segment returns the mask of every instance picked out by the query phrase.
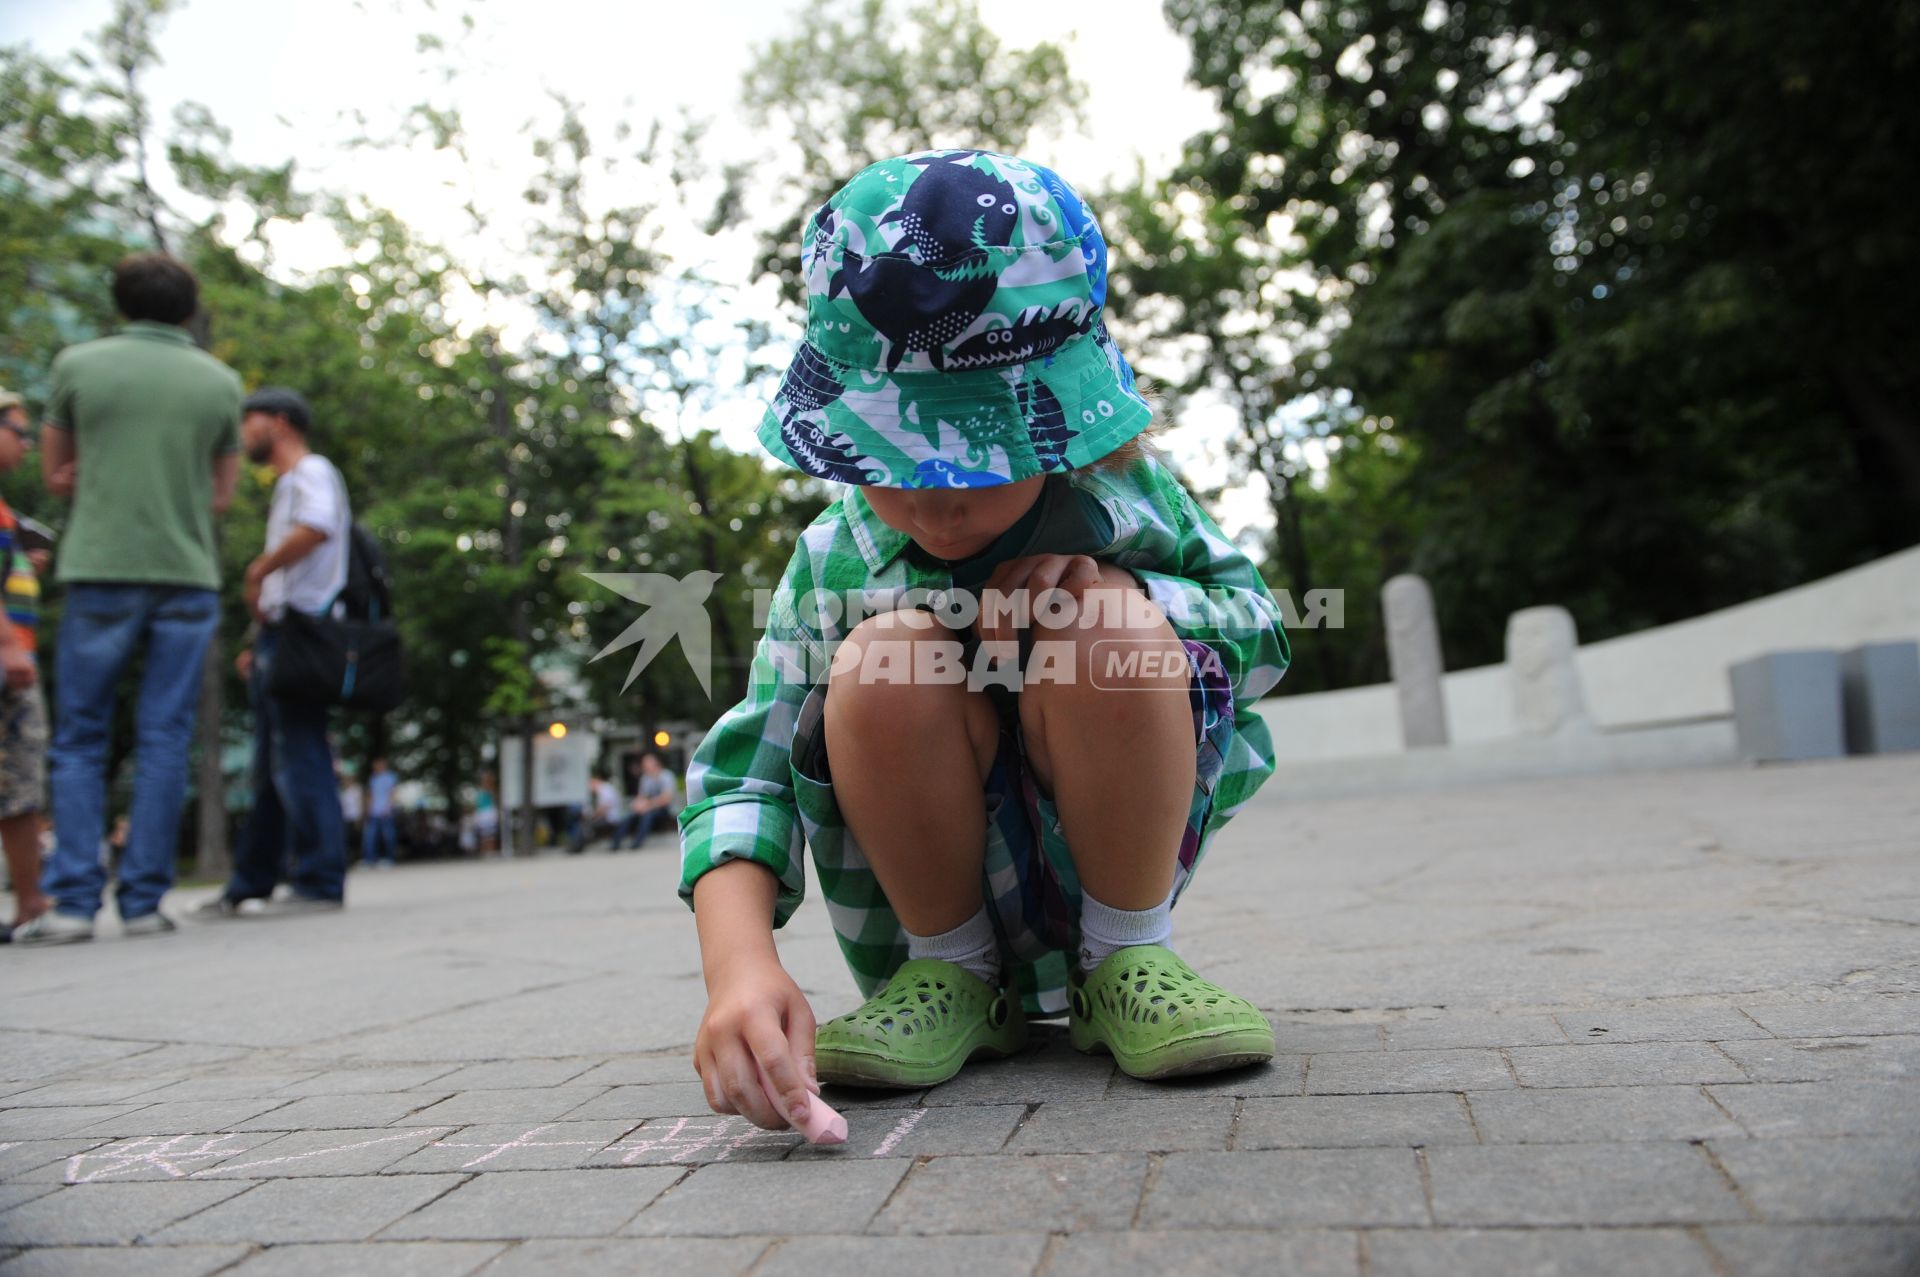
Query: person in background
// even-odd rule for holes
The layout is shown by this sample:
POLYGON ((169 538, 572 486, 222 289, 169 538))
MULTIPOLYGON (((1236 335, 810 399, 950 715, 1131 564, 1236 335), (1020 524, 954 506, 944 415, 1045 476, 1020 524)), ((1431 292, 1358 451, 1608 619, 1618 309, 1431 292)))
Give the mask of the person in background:
POLYGON ((249 564, 245 578, 246 600, 259 626, 253 644, 235 663, 248 682, 256 723, 253 760, 254 805, 224 894, 200 907, 207 918, 233 917, 245 902, 259 901, 244 912, 282 914, 337 910, 343 906, 346 860, 344 829, 324 706, 285 699, 271 694, 271 673, 288 611, 320 616, 330 610, 347 581, 350 510, 343 480, 331 462, 310 448, 313 417, 305 398, 289 389, 272 387, 256 390, 245 402, 241 428, 249 461, 271 466, 277 476, 270 505, 264 551, 249 564), (286 895, 272 898, 290 859, 293 865, 286 895))
POLYGON ((394 792, 398 782, 385 757, 377 757, 372 761, 367 790, 368 809, 363 846, 363 863, 369 866, 395 867, 398 841, 394 805, 394 792))
POLYGON ((667 823, 678 798, 678 781, 657 754, 650 752, 641 757, 637 792, 628 804, 628 814, 613 839, 611 850, 618 851, 630 837, 634 849, 638 849, 651 832, 667 823))
MULTIPOLYGON (((0 583, 4 587, 6 617, 0 621, 0 670, 4 670, 4 684, 0 686, 0 838, 15 899, 14 926, 28 923, 48 910, 48 901, 40 886, 40 831, 45 802, 48 727, 37 662, 37 628, 40 572, 45 568, 45 551, 33 552, 37 559, 15 545, 16 518, 4 498, 0 498, 0 583)), ((0 473, 12 473, 23 462, 31 446, 31 432, 23 400, 16 394, 0 389, 0 473)), ((11 939, 12 927, 0 925, 0 944, 11 939)))
POLYGON ((220 619, 214 520, 230 503, 239 469, 240 378, 196 345, 184 326, 198 309, 198 281, 182 263, 157 253, 125 257, 114 270, 112 296, 127 324, 120 333, 66 349, 53 361, 51 399, 42 436, 42 471, 49 493, 73 502, 57 558, 56 580, 67 589, 55 655, 55 712, 48 770, 57 842, 42 883, 55 906, 15 932, 15 943, 60 943, 90 939, 106 883, 99 851, 105 824, 107 758, 118 683, 137 652, 145 652, 138 696, 131 829, 116 898, 126 935, 155 935, 176 929, 159 905, 174 881, 178 834, 205 658, 220 619))
POLYGON ((364 831, 365 811, 365 790, 351 770, 342 766, 335 770, 343 823, 343 854, 350 862, 354 848, 360 847, 364 831))

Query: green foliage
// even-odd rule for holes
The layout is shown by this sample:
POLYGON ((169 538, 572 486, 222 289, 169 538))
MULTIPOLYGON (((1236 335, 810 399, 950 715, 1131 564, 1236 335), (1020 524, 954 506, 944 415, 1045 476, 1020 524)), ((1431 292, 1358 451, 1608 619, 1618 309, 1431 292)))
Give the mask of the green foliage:
MULTIPOLYGON (((1918 265, 1911 226, 1920 117, 1903 87, 1920 58, 1920 5, 1755 3, 1739 6, 1378 0, 1168 0, 1168 17, 1193 45, 1192 79, 1216 94, 1226 125, 1194 141, 1176 182, 1134 191, 1126 227, 1147 260, 1124 283, 1133 316, 1167 347, 1197 333, 1204 349, 1177 390, 1225 392, 1244 418, 1251 460, 1300 499, 1276 501, 1277 569, 1370 597, 1387 575, 1413 569, 1433 579, 1452 665, 1498 660, 1506 613, 1534 603, 1566 603, 1590 639, 1684 617, 1837 570, 1920 539, 1920 425, 1914 417, 1916 327, 1904 292, 1918 265), (1312 485, 1298 485, 1298 437, 1344 391, 1353 401, 1334 433, 1368 432, 1312 485), (1373 441, 1404 440, 1391 458, 1373 441)), ((1376 676, 1380 666, 1357 636, 1332 682, 1376 676)), ((1320 683, 1302 657, 1296 691, 1320 683)))
POLYGON ((892 155, 933 148, 974 148, 1016 153, 1037 132, 1078 123, 1086 90, 1069 75, 1065 50, 1048 43, 1008 50, 982 21, 975 0, 809 0, 795 20, 797 30, 759 47, 745 79, 744 100, 750 114, 779 147, 773 207, 793 210, 763 241, 762 270, 778 278, 790 301, 802 295, 797 272, 798 245, 806 217, 867 164, 892 155))

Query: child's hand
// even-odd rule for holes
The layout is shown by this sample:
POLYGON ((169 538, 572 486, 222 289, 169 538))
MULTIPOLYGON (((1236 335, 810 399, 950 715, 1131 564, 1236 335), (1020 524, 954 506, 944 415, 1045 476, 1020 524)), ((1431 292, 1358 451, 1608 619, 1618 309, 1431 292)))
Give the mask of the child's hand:
MULTIPOLYGON (((1141 598, 1139 580, 1124 568, 1084 555, 1041 554, 1008 560, 996 567, 985 589, 1007 595, 1023 590, 1028 591, 1027 604, 1029 614, 1037 618, 1040 596, 1050 589, 1060 589, 1083 604, 1087 601, 1087 592, 1104 588, 1122 590, 1141 598)), ((976 628, 982 641, 1014 642, 1018 636, 1003 623, 990 629, 985 624, 988 614, 984 611, 976 628)))
POLYGON ((710 1001, 696 1039, 694 1057, 711 1108, 718 1113, 743 1115, 759 1127, 776 1130, 799 1126, 805 1119, 809 1096, 819 1090, 814 1077, 815 1018, 803 994, 776 959, 757 956, 732 962, 709 978, 710 1001), (772 1085, 770 1090, 759 1082, 762 1069, 772 1085))

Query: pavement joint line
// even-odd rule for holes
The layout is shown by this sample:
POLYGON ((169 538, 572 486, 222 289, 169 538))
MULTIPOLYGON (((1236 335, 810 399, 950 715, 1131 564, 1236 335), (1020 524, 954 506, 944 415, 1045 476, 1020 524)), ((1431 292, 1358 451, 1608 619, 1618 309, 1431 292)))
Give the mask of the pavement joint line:
POLYGON ((1709 1048, 1732 1064, 1748 1081, 1754 1080, 1752 1071, 1724 1049, 1719 1041, 1708 1041, 1706 1044, 1709 1048))
POLYGON ((1049 1232, 1040 1254, 1029 1277, 1046 1277, 1060 1249, 1064 1246, 1069 1234, 1064 1232, 1049 1232))
POLYGON ((1523 1089, 1528 1089, 1519 1075, 1511 1056, 1509 1048, 1502 1047, 1495 1050, 1504 1065, 1516 1088, 1523 1089))
POLYGON ((879 1205, 869 1216, 856 1232, 862 1235, 867 1234, 877 1220, 882 1215, 905 1188, 934 1158, 930 1155, 920 1155, 913 1158, 906 1172, 902 1174, 879 1205))
POLYGON ((1453 1092, 1458 1098, 1470 1128, 1475 1138, 1475 1145, 1486 1145, 1486 1140, 1474 1114, 1468 1094, 1465 1090, 1453 1092))
POLYGON ((1236 1096, 1233 1113, 1230 1119, 1225 1141, 1225 1150, 1231 1152, 1236 1150, 1239 1128, 1243 1114, 1247 1097, 1236 1096))
POLYGON ((1431 1169, 1426 1150, 1423 1146, 1415 1145, 1412 1150, 1416 1169, 1420 1179, 1424 1201, 1430 1226, 1436 1226, 1438 1222, 1437 1214, 1434 1203, 1431 1169))
MULTIPOLYGON (((1714 1092, 1712 1084, 1703 1084, 1698 1085, 1699 1092, 1749 1138, 1756 1138, 1753 1131, 1732 1112, 1726 1106, 1714 1092)), ((1734 1085, 1760 1085, 1755 1083, 1742 1083, 1734 1085)))
POLYGON ((755 1277, 789 1239, 785 1238, 775 1238, 763 1247, 748 1266, 740 1272, 739 1277, 755 1277))
POLYGON ((1167 1155, 1163 1153, 1149 1153, 1147 1169, 1142 1181, 1128 1227, 1128 1231, 1137 1231, 1151 1193, 1157 1186, 1163 1164, 1167 1155))
POLYGON ((1363 1228, 1356 1230, 1356 1270, 1359 1277, 1370 1277, 1371 1271, 1370 1236, 1371 1230, 1363 1228))
POLYGON ((1764 1215, 1753 1202, 1707 1140, 1702 1139, 1689 1141, 1716 1171, 1736 1200, 1747 1213, 1751 1222, 1767 1222, 1764 1215))
POLYGON ((1695 1224, 1686 1226, 1685 1230, 1696 1242, 1706 1255, 1707 1260, 1717 1277, 1738 1277, 1732 1267, 1712 1244, 1703 1225, 1695 1224))

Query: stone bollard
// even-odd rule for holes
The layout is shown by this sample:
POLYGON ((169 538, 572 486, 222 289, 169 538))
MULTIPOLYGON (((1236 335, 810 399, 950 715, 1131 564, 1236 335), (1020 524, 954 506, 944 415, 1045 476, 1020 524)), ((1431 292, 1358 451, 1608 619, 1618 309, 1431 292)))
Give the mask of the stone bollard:
POLYGON ((1752 761, 1768 762, 1840 757, 1845 753, 1839 654, 1828 649, 1764 654, 1733 665, 1729 671, 1736 729, 1742 756, 1752 761))
POLYGON ((1398 696, 1404 745, 1408 748, 1448 745, 1449 739, 1442 683, 1444 669, 1433 597, 1426 581, 1415 574, 1401 574, 1389 580, 1383 588, 1382 595, 1390 668, 1398 696))
POLYGON ((1510 616, 1506 634, 1506 657, 1516 722, 1523 736, 1583 735, 1594 732, 1576 662, 1577 632, 1572 616, 1564 607, 1543 606, 1517 611, 1510 616))
POLYGON ((1846 745, 1851 754, 1873 754, 1920 750, 1920 645, 1910 641, 1863 645, 1840 655, 1846 718, 1846 745))

